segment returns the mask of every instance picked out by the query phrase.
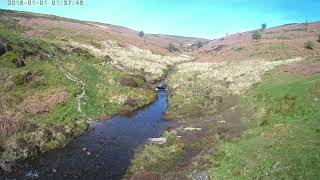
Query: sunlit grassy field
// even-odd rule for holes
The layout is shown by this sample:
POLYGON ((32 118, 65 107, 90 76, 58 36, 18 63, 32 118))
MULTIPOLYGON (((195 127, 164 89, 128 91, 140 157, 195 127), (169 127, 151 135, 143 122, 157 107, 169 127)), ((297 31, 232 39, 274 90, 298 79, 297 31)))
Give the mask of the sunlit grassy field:
POLYGON ((320 85, 320 75, 312 75, 304 76, 281 72, 276 70, 269 74, 262 83, 258 84, 246 93, 243 99, 244 105, 250 108, 251 117, 247 122, 250 128, 238 141, 221 143, 217 152, 212 158, 213 164, 211 175, 213 179, 279 179, 319 179, 320 158, 319 141, 320 136, 319 131, 320 126, 319 121, 320 105, 318 100, 320 93, 319 89, 320 85))

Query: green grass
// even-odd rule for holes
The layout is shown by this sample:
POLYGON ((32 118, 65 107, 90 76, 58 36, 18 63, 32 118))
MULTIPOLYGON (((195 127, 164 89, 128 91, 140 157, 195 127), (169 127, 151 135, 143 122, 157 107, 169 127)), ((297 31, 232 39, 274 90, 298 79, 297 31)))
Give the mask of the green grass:
POLYGON ((242 47, 237 47, 239 48, 234 49, 234 51, 240 52, 244 50, 246 48, 242 47))
POLYGON ((168 131, 162 136, 166 138, 166 142, 162 145, 152 144, 146 144, 144 148, 139 152, 135 154, 135 156, 131 162, 130 166, 127 171, 126 178, 131 176, 140 171, 147 171, 162 175, 169 171, 172 171, 173 169, 179 162, 183 156, 184 151, 183 150, 184 145, 179 137, 177 137, 176 132, 172 131, 168 131))
POLYGON ((284 34, 286 33, 284 33, 280 34, 277 38, 279 40, 284 40, 291 39, 284 34))
POLYGON ((271 46, 268 48, 272 51, 288 51, 288 46, 283 43, 279 44, 276 44, 272 46, 271 46))
POLYGON ((212 157, 213 165, 211 177, 214 179, 299 179, 320 179, 320 174, 319 170, 320 166, 320 152, 319 145, 320 141, 319 124, 319 102, 314 100, 320 96, 320 75, 306 76, 299 76, 291 74, 274 71, 266 79, 251 90, 247 92, 243 99, 244 104, 251 108, 252 117, 248 122, 249 129, 239 141, 235 142, 227 142, 221 143, 216 154, 212 157), (263 109, 266 113, 262 115, 254 112, 262 112, 257 109, 263 109))
POLYGON ((250 53, 250 57, 256 57, 262 54, 262 50, 259 48, 255 48, 251 54, 250 53))

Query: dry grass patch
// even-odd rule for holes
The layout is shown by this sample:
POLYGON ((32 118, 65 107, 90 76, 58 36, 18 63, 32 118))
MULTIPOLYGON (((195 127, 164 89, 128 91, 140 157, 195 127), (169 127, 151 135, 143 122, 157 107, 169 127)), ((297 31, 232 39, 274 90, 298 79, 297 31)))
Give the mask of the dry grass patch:
POLYGON ((77 47, 88 50, 91 53, 98 57, 106 60, 104 63, 113 65, 120 69, 132 71, 143 71, 148 74, 148 80, 154 80, 159 79, 164 72, 169 66, 174 64, 192 60, 192 57, 184 55, 176 56, 165 56, 153 54, 151 51, 147 50, 140 49, 134 46, 130 45, 125 46, 116 42, 112 41, 104 41, 98 42, 100 41, 94 42, 100 44, 101 44, 101 48, 97 48, 97 47, 90 44, 86 44, 77 42, 70 40, 69 42, 73 47, 77 47))
POLYGON ((68 101, 69 95, 67 91, 64 89, 60 88, 58 89, 54 89, 44 93, 40 93, 36 95, 32 95, 25 98, 21 105, 20 105, 22 109, 26 110, 25 111, 34 115, 47 113, 56 106, 56 105, 65 103, 68 101))
POLYGON ((6 111, 0 114, 0 137, 3 136, 4 136, 17 132, 23 125, 23 119, 22 115, 18 112, 8 111, 6 111))

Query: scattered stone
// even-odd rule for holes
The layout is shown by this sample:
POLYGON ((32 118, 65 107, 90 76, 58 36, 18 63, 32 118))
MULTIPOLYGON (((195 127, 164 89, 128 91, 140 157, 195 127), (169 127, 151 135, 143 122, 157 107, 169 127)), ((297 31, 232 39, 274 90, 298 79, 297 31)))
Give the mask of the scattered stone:
POLYGON ((150 141, 152 143, 160 144, 164 144, 166 142, 166 138, 149 138, 148 141, 150 141))
POLYGON ((232 110, 233 110, 237 109, 234 107, 229 108, 232 110))
POLYGON ((55 168, 51 171, 54 173, 58 172, 57 171, 55 168))
POLYGON ((82 150, 85 151, 88 149, 84 147, 82 150))
POLYGON ((191 127, 187 127, 185 128, 184 129, 184 130, 195 131, 201 131, 203 129, 201 128, 195 128, 191 127))
POLYGON ((87 155, 91 155, 91 152, 87 152, 87 155))
POLYGON ((192 180, 209 180, 209 176, 207 172, 198 172, 200 173, 196 173, 192 178, 192 180))

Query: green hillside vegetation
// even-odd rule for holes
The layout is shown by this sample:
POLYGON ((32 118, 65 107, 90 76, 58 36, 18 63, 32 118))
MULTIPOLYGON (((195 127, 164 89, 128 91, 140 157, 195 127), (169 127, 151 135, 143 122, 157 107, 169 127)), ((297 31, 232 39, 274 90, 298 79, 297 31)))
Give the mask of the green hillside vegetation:
POLYGON ((0 129, 2 134, 0 138, 2 152, 0 154, 4 160, 13 160, 26 158, 57 147, 63 146, 74 137, 82 133, 86 130, 86 125, 85 120, 110 117, 123 111, 131 111, 150 103, 154 100, 156 94, 147 83, 143 74, 139 74, 133 75, 105 63, 105 59, 97 58, 85 50, 73 47, 64 47, 54 41, 46 39, 30 38, 21 35, 26 30, 10 19, 6 21, 1 19, 0 32, 0 39, 9 47, 7 52, 0 59, 0 95, 1 99, 0 104, 0 117, 4 123, 4 127, 0 129), (80 84, 67 78, 66 73, 68 73, 80 81, 85 83, 85 93, 80 102, 81 111, 77 111, 77 97, 83 92, 80 84), (18 67, 17 62, 22 62, 26 66, 18 67), (127 81, 131 83, 124 83, 127 81))

